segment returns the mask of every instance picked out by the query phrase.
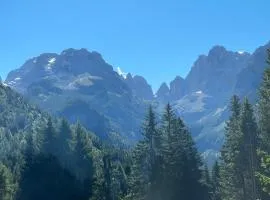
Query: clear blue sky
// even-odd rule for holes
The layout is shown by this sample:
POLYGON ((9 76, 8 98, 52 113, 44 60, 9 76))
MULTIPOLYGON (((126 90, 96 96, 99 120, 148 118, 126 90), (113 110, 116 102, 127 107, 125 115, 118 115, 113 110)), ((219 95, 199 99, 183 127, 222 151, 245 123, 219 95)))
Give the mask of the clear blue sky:
POLYGON ((0 0, 0 7, 0 76, 5 77, 10 70, 20 67, 26 59, 36 56, 44 52, 59 52, 68 47, 79 48, 85 47, 90 50, 95 50, 101 53, 107 62, 116 67, 120 67, 123 71, 144 76, 155 89, 164 81, 168 82, 178 75, 185 76, 199 54, 206 54, 213 45, 220 44, 231 50, 239 50, 252 51, 257 47, 264 44, 270 40, 270 10, 270 0, 183 0, 50 0, 0 0))

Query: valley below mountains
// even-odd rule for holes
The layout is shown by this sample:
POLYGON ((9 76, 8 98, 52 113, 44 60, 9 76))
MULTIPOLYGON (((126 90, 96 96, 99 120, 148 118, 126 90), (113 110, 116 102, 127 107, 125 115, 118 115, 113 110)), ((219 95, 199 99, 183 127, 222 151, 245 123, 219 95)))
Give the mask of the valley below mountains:
POLYGON ((120 140, 126 144, 133 145, 140 137, 140 129, 148 106, 152 105, 160 115, 167 103, 171 104, 174 110, 186 123, 191 131, 199 149, 206 158, 216 157, 224 139, 224 129, 225 123, 229 116, 229 103, 231 96, 235 94, 242 98, 246 96, 254 102, 257 97, 257 92, 266 64, 266 49, 270 47, 270 43, 256 49, 253 53, 229 51, 222 46, 215 46, 205 55, 200 55, 193 65, 185 78, 178 76, 168 84, 163 82, 157 92, 153 93, 151 86, 144 77, 129 73, 124 76, 116 72, 115 68, 106 62, 98 52, 90 52, 85 49, 67 49, 59 54, 53 53, 45 53, 28 60, 19 68, 9 73, 4 83, 23 95, 27 99, 49 113, 67 118, 71 122, 80 121, 87 128, 97 134, 100 138, 120 140))

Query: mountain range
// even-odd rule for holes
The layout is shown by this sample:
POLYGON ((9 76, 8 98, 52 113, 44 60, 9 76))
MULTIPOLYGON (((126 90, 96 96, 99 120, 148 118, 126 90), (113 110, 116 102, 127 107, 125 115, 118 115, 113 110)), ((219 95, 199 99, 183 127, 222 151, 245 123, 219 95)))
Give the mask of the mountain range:
POLYGON ((215 46, 205 55, 200 55, 193 65, 185 78, 178 76, 168 84, 162 83, 155 95, 150 85, 143 76, 118 73, 111 65, 106 62, 98 52, 90 52, 86 49, 66 49, 59 54, 53 53, 45 53, 28 60, 19 68, 9 73, 4 83, 23 95, 31 102, 38 105, 42 109, 59 116, 63 116, 72 122, 80 120, 82 124, 97 134, 100 138, 116 137, 130 144, 136 142, 140 137, 140 126, 144 118, 146 109, 151 103, 159 114, 166 104, 170 102, 177 114, 188 124, 200 150, 206 156, 214 156, 221 146, 224 138, 224 126, 229 114, 229 103, 231 95, 236 94, 242 98, 247 96, 255 103, 257 91, 264 68, 265 70, 266 50, 270 47, 270 43, 256 49, 253 53, 228 51, 224 46, 215 46))

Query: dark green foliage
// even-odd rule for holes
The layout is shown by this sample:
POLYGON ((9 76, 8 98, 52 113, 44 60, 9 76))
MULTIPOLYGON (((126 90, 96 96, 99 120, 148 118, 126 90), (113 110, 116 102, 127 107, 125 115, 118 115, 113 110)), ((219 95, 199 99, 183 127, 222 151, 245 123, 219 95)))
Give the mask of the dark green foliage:
POLYGON ((157 123, 152 109, 150 106, 143 128, 143 133, 144 139, 138 143, 133 152, 134 157, 133 161, 131 177, 131 189, 129 194, 125 199, 170 200, 187 199, 191 200, 204 199, 209 199, 208 188, 206 184, 202 183, 202 174, 200 157, 190 134, 181 119, 177 118, 169 104, 167 104, 160 127, 157 127, 157 123))
POLYGON ((243 180, 244 178, 242 173, 243 169, 242 159, 246 157, 242 155, 244 153, 243 148, 242 138, 242 134, 240 128, 240 120, 241 104, 239 99, 237 96, 233 96, 231 102, 231 116, 226 125, 225 142, 222 149, 221 153, 222 165, 222 178, 221 182, 222 186, 222 195, 224 199, 243 199, 243 180))
POLYGON ((56 143, 57 143, 55 154, 59 159, 61 163, 69 169, 71 169, 71 164, 70 159, 72 155, 72 149, 73 133, 71 128, 67 121, 64 119, 62 119, 60 123, 60 126, 58 130, 58 135, 56 143))
POLYGON ((203 169, 202 172, 202 181, 207 188, 209 188, 209 195, 210 197, 210 193, 212 188, 212 182, 208 166, 205 164, 203 169))
POLYGON ((216 161, 213 166, 211 176, 211 194, 212 200, 221 200, 222 198, 221 191, 220 178, 221 180, 220 167, 218 161, 216 161))
POLYGON ((43 131, 43 142, 42 151, 45 153, 51 154, 55 154, 57 151, 57 144, 56 142, 57 138, 56 131, 53 124, 52 119, 50 116, 47 121, 47 124, 44 130, 43 131))
POLYGON ((267 62, 268 66, 265 70, 262 81, 261 86, 259 90, 259 125, 261 137, 261 143, 260 148, 261 150, 266 152, 270 152, 270 125, 269 121, 270 117, 270 50, 268 50, 268 58, 267 62))
POLYGON ((160 136, 156 127, 156 122, 155 115, 151 107, 149 107, 148 113, 142 128, 142 134, 144 138, 141 142, 138 143, 133 152, 133 162, 130 182, 131 186, 131 190, 128 199, 144 199, 154 194, 153 190, 158 193, 157 189, 159 186, 156 180, 161 177, 157 177, 159 172, 161 171, 156 168, 160 168, 157 163, 160 156, 158 156, 160 152, 157 146, 159 146, 161 141, 160 136))
POLYGON ((86 179, 90 179, 91 181, 93 174, 93 162, 91 154, 92 152, 92 143, 84 128, 78 123, 75 128, 74 154, 75 160, 75 165, 77 166, 78 170, 75 171, 76 175, 80 180, 85 181, 86 179))
POLYGON ((270 195, 270 175, 269 177, 270 171, 270 156, 264 152, 259 152, 259 154, 261 158, 261 168, 259 172, 257 172, 257 177, 258 177, 263 188, 262 188, 265 193, 267 193, 263 195, 270 195))
POLYGON ((3 200, 9 200, 14 198, 15 197, 16 187, 15 182, 14 184, 13 180, 14 182, 13 177, 10 171, 6 166, 1 163, 0 164, 0 199, 3 200))
POLYGON ((256 152, 258 148, 258 131, 257 124, 254 117, 252 105, 249 103, 247 99, 245 99, 243 105, 243 109, 241 117, 240 126, 241 131, 243 135, 243 139, 242 141, 244 145, 243 144, 244 151, 243 155, 244 157, 242 160, 243 169, 242 173, 244 174, 247 199, 252 199, 250 200, 257 199, 258 197, 258 186, 255 174, 258 168, 258 157, 256 152))
POLYGON ((235 95, 232 99, 231 108, 232 114, 227 124, 226 131, 226 140, 222 150, 222 166, 221 177, 222 195, 223 199, 230 199, 251 200, 256 199, 260 197, 260 191, 258 182, 255 175, 258 168, 258 157, 256 152, 258 148, 258 144, 259 140, 258 135, 258 129, 253 110, 252 106, 246 98, 241 106, 239 99, 235 95), (240 108, 241 108, 241 112, 239 113, 240 108))
POLYGON ((262 188, 263 191, 261 195, 262 199, 270 199, 270 173, 269 169, 270 165, 269 166, 270 161, 269 157, 270 153, 270 50, 268 50, 268 56, 267 63, 268 67, 265 70, 263 78, 259 92, 259 120, 260 140, 258 153, 260 158, 259 168, 257 172, 257 177, 259 178, 262 188))
POLYGON ((57 158, 51 155, 43 155, 41 154, 34 157, 32 161, 27 163, 22 175, 20 183, 21 189, 18 199, 21 200, 37 200, 35 199, 43 200, 52 199, 50 200, 69 199, 88 199, 88 196, 84 195, 83 191, 81 191, 80 185, 74 176, 68 171, 63 168, 60 164, 57 158))
MULTIPOLYGON (((216 197, 218 193, 218 199, 227 200, 250 200, 259 199, 266 200, 270 199, 269 190, 270 181, 269 180, 270 175, 269 171, 270 139, 270 128, 269 124, 270 114, 270 71, 268 67, 265 71, 259 92, 258 113, 254 114, 253 107, 246 98, 241 106, 240 99, 235 96, 232 98, 231 109, 232 114, 227 124, 226 129, 225 141, 221 153, 221 169, 215 165, 213 171, 216 175, 212 174, 213 188, 213 193, 212 197, 216 197), (259 114, 257 118, 255 118, 255 114, 259 114), (214 185, 218 185, 217 189, 214 185), (219 176, 219 172, 220 170, 220 179, 219 176), (221 191, 219 189, 221 185, 221 191)), ((270 64, 270 52, 268 49, 268 58, 267 63, 270 64)))
POLYGON ((68 123, 65 119, 62 119, 61 122, 59 130, 58 143, 62 143, 63 144, 59 147, 58 148, 58 152, 56 152, 60 155, 63 155, 67 153, 70 149, 70 143, 73 137, 71 128, 70 127, 68 123))
MULTIPOLYGON (((85 129, 78 123, 74 126, 70 126, 65 120, 59 120, 51 117, 26 103, 21 96, 11 90, 11 89, 0 84, 0 159, 5 165, 1 165, 1 180, 2 194, 1 199, 19 199, 102 199, 99 191, 103 191, 103 157, 107 152, 106 147, 91 133, 85 129), (101 180, 101 184, 97 183, 101 180)), ((112 159, 112 169, 108 172, 112 179, 111 190, 119 185, 119 189, 115 190, 113 195, 113 199, 117 199, 127 191, 127 187, 124 167, 125 159, 123 155, 119 159, 112 159)))

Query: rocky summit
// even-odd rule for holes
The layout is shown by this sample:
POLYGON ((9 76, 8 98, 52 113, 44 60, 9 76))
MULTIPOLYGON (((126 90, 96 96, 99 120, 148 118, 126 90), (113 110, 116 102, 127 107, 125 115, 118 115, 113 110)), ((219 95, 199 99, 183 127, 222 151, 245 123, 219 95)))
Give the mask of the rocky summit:
MULTIPOLYGON (((135 89, 129 87, 118 73, 114 71, 112 66, 105 62, 100 54, 96 52, 90 52, 85 49, 67 49, 60 54, 48 53, 42 54, 27 61, 18 69, 9 73, 5 82, 10 86, 27 97, 32 102, 39 105, 43 109, 58 115, 63 116, 73 122, 80 120, 86 127, 95 132, 100 136, 107 137, 106 133, 120 133, 134 140, 137 136, 139 124, 144 114, 142 104, 139 99, 135 99, 132 93, 135 89)), ((133 85, 140 84, 136 78, 133 85)))

